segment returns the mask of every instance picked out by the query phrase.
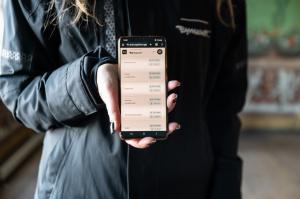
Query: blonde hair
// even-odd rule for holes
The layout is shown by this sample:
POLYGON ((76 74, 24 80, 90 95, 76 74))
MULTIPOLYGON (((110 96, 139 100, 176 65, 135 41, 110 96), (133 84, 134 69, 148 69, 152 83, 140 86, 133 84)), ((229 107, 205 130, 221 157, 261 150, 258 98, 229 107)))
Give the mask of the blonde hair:
MULTIPOLYGON (((91 18, 95 20, 98 25, 102 26, 103 24, 96 16, 95 8, 96 6, 96 1, 98 0, 60 0, 62 1, 62 5, 57 16, 59 17, 59 18, 63 16, 67 10, 73 9, 73 16, 72 23, 75 24, 79 22, 80 20, 87 21, 91 18)), ((232 0, 216 0, 216 10, 218 18, 222 24, 228 27, 232 27, 233 29, 235 28, 234 11, 232 0), (230 17, 230 21, 225 21, 223 16, 222 15, 222 6, 226 4, 230 17)), ((55 0, 51 0, 50 3, 49 10, 53 9, 55 5, 55 0)), ((52 22, 55 20, 51 21, 52 22)))
POLYGON ((231 28, 235 29, 235 20, 234 9, 233 5, 232 0, 217 0, 216 7, 218 19, 220 20, 222 24, 228 27, 233 27, 231 28), (229 13, 230 19, 230 21, 225 21, 222 15, 222 7, 224 4, 226 5, 229 13))
MULTIPOLYGON (((67 11, 71 11, 72 13, 72 18, 71 23, 75 24, 79 22, 81 20, 88 22, 90 20, 88 19, 93 19, 98 25, 103 26, 103 22, 101 22, 101 20, 96 17, 96 1, 98 0, 61 0, 62 2, 61 6, 58 10, 58 13, 55 14, 55 16, 49 16, 50 19, 51 17, 50 23, 56 22, 56 18, 60 19, 64 16, 67 11)), ((48 12, 49 10, 50 14, 55 8, 55 1, 57 0, 51 0, 49 4, 48 12)))

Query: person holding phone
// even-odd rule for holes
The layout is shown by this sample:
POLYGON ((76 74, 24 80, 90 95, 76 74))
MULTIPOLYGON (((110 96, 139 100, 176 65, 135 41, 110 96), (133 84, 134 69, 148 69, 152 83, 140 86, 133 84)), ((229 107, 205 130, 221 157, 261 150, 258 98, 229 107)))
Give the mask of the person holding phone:
POLYGON ((240 122, 238 115, 244 105, 247 86, 247 50, 245 0, 214 0, 210 1, 182 0, 171 1, 151 0, 38 0, 20 1, 3 0, 4 12, 4 36, 1 51, 0 76, 0 95, 3 102, 11 112, 16 120, 37 132, 45 134, 36 190, 34 199, 63 199, 67 198, 110 199, 185 198, 222 199, 241 199, 240 185, 241 181, 242 161, 237 153, 240 122), (166 72, 168 77, 167 88, 168 93, 166 101, 169 122, 168 127, 167 140, 157 140, 154 136, 129 139, 121 139, 120 134, 121 126, 117 48, 117 39, 122 36, 149 36, 164 36, 168 44, 167 57, 168 67, 166 72))

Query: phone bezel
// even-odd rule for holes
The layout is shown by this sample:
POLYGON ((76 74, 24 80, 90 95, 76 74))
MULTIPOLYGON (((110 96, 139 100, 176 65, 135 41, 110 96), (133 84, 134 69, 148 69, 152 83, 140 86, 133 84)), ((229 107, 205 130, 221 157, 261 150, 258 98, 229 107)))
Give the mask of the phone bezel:
MULTIPOLYGON (((167 60, 167 45, 166 38, 163 36, 121 36, 118 40, 118 69, 120 84, 121 85, 121 45, 122 39, 129 39, 127 40, 133 39, 138 40, 136 39, 148 40, 146 39, 152 40, 157 39, 161 39, 164 41, 165 55, 165 101, 166 99, 165 104, 167 105, 167 100, 168 86, 167 88, 168 82, 167 69, 168 65, 167 60)), ((131 139, 135 138, 152 137, 161 140, 166 139, 168 130, 169 130, 168 125, 168 113, 167 106, 166 107, 166 131, 123 131, 121 130, 120 134, 122 139, 131 139)), ((121 94, 121 86, 120 87, 120 92, 119 92, 120 100, 120 102, 122 97, 121 94)), ((120 105, 120 111, 122 111, 121 106, 121 102, 120 105)), ((120 129, 122 129, 121 126, 120 129)))

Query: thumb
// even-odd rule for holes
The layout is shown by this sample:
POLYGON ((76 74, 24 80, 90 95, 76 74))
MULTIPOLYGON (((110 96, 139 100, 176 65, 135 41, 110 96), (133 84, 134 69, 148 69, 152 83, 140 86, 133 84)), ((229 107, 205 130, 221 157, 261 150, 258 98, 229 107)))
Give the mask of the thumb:
POLYGON ((121 119, 119 106, 118 93, 116 89, 108 91, 106 106, 108 112, 109 118, 111 123, 113 123, 112 125, 113 129, 111 129, 117 132, 120 132, 120 117, 121 119))
POLYGON ((97 83, 100 96, 104 102, 109 116, 110 122, 113 123, 113 130, 116 131, 120 131, 120 125, 121 127, 120 120, 119 98, 118 74, 117 65, 109 64, 105 64, 98 68, 97 73, 97 83))

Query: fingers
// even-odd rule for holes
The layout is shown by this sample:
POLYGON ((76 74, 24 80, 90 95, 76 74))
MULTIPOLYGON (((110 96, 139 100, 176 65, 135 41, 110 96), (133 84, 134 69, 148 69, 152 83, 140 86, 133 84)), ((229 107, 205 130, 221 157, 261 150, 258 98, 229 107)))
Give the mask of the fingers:
MULTIPOLYGON (((169 95, 167 99, 167 103, 168 113, 170 113, 175 107, 177 99, 177 94, 173 93, 169 95)), ((170 91, 180 86, 180 82, 176 80, 173 80, 168 82, 168 91, 170 91)))
POLYGON ((169 130, 167 134, 167 136, 168 136, 173 133, 177 130, 179 130, 181 128, 180 124, 179 124, 176 122, 172 122, 170 123, 169 124, 169 130))
POLYGON ((168 113, 172 111, 175 107, 177 99, 177 96, 178 98, 177 94, 173 93, 169 95, 167 99, 167 103, 168 113))
POLYGON ((178 81, 176 80, 172 80, 168 82, 168 91, 170 91, 180 86, 182 84, 178 81))
POLYGON ((147 148, 152 144, 156 142, 156 139, 151 137, 144 137, 146 138, 129 139, 124 141, 128 144, 136 148, 143 149, 147 148))

